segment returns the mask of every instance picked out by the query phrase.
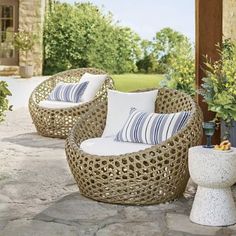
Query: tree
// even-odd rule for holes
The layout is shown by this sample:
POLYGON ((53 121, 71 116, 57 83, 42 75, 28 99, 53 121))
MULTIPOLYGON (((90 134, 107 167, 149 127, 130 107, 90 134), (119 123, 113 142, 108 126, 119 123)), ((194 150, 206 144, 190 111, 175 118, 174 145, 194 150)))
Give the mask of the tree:
POLYGON ((136 64, 139 72, 146 73, 153 73, 158 72, 159 66, 157 59, 154 53, 153 42, 148 40, 142 40, 141 43, 142 54, 141 58, 136 64))
POLYGON ((143 54, 143 57, 145 57, 152 53, 153 53, 154 48, 153 47, 153 42, 148 40, 142 40, 141 42, 141 46, 143 54))
POLYGON ((180 46, 186 47, 185 46, 189 47, 189 41, 187 37, 180 33, 170 28, 163 28, 162 30, 156 33, 156 36, 153 43, 154 45, 154 51, 159 62, 163 67, 164 72, 167 72, 168 68, 170 64, 170 58, 177 54, 178 50, 180 46))
POLYGON ((139 60, 136 64, 139 71, 143 73, 155 73, 155 72, 159 73, 159 67, 158 62, 154 54, 152 53, 149 54, 145 56, 144 57, 144 58, 139 60))
POLYGON ((44 65, 44 72, 47 74, 51 74, 72 68, 85 67, 95 67, 103 69, 111 73, 120 73, 136 71, 136 62, 140 52, 138 35, 134 33, 131 29, 119 26, 113 22, 113 18, 111 14, 103 15, 98 7, 90 3, 77 3, 74 5, 56 2, 54 5, 54 10, 47 16, 45 24, 44 37, 45 56, 44 65))
POLYGON ((178 43, 175 47, 175 51, 174 53, 169 55, 169 64, 164 78, 161 82, 161 86, 179 90, 183 91, 191 95, 195 95, 195 67, 194 52, 192 44, 188 41, 183 40, 182 42, 178 43))

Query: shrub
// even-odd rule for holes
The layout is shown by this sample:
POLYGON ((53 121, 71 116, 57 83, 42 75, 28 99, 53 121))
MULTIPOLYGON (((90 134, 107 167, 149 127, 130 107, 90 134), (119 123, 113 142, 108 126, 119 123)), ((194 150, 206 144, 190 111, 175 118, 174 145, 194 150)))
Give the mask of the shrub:
POLYGON ((6 82, 4 81, 0 81, 0 121, 1 123, 4 119, 5 114, 4 113, 5 111, 11 108, 10 106, 9 108, 7 96, 10 96, 11 94, 8 88, 8 86, 6 82))
POLYGON ((138 35, 128 28, 121 27, 115 24, 111 14, 106 15, 101 13, 101 12, 97 7, 90 3, 78 3, 74 5, 56 2, 53 7, 52 11, 47 14, 44 32, 44 74, 51 74, 72 68, 85 67, 95 67, 103 69, 111 73, 119 73, 136 71, 136 67, 135 63, 140 52, 139 45, 139 39, 138 35))
POLYGON ((157 72, 158 74, 159 65, 157 60, 154 54, 153 53, 149 53, 151 54, 145 56, 143 59, 139 60, 136 64, 139 71, 143 73, 153 73, 157 72))
POLYGON ((164 80, 161 81, 161 86, 164 87, 168 87, 174 89, 180 90, 187 93, 191 95, 195 95, 195 63, 192 46, 186 38, 175 50, 176 50, 174 54, 170 55, 169 60, 169 65, 167 69, 164 80))

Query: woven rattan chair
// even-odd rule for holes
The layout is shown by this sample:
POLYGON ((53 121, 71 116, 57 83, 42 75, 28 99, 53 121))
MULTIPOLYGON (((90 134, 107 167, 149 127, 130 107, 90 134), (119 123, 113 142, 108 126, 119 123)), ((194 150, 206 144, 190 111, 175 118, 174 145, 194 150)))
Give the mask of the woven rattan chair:
POLYGON ((79 146, 82 141, 92 138, 101 137, 105 125, 107 109, 106 101, 101 102, 98 107, 81 118, 73 129, 66 142, 66 151, 68 163, 79 188, 81 193, 85 196, 103 202, 123 204, 133 204, 138 205, 160 203, 176 199, 181 196, 185 190, 189 178, 188 165, 188 149, 192 146, 199 145, 202 135, 202 130, 201 126, 202 120, 202 113, 199 107, 190 96, 178 91, 160 88, 156 102, 156 112, 163 113, 169 113, 183 111, 190 111, 191 115, 185 127, 172 137, 164 142, 139 152, 116 156, 99 156, 91 155, 82 151, 79 146))
POLYGON ((67 108, 59 109, 60 108, 55 109, 45 108, 39 106, 39 102, 46 99, 57 83, 61 81, 66 82, 78 82, 83 74, 86 72, 94 74, 106 74, 104 71, 92 68, 81 68, 79 69, 74 69, 59 73, 51 77, 40 84, 32 93, 29 100, 29 109, 33 122, 34 123, 38 133, 43 136, 61 138, 66 138, 70 130, 74 125, 80 116, 86 113, 91 109, 96 109, 97 105, 106 101, 107 97, 107 88, 113 88, 113 81, 109 76, 103 86, 92 101, 75 106, 67 108))

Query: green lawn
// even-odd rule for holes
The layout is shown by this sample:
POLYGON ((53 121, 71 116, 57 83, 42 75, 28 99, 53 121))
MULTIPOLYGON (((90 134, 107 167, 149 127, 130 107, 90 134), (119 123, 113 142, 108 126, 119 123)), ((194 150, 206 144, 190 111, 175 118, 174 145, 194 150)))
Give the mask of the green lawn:
POLYGON ((112 75, 113 81, 114 79, 116 89, 120 91, 124 91, 124 92, 137 90, 140 89, 159 87, 159 82, 162 80, 163 76, 164 75, 154 74, 122 74, 120 75, 112 75))

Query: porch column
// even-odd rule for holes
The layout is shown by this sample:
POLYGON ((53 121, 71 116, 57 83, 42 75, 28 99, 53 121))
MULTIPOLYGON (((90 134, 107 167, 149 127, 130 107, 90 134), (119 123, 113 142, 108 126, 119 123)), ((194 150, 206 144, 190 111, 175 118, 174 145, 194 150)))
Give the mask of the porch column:
MULTIPOLYGON (((218 60, 219 56, 216 49, 216 44, 222 41, 222 22, 223 8, 223 4, 222 0, 195 0, 196 8, 196 80, 197 88, 201 88, 202 79, 205 75, 203 69, 205 68, 204 63, 204 55, 208 55, 212 61, 218 60)), ((204 120, 210 120, 214 118, 214 113, 208 111, 207 104, 203 102, 202 97, 198 95, 197 99, 199 104, 202 109, 204 116, 204 120)), ((219 143, 220 139, 220 131, 217 131, 213 139, 213 143, 219 143)))

